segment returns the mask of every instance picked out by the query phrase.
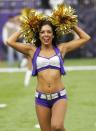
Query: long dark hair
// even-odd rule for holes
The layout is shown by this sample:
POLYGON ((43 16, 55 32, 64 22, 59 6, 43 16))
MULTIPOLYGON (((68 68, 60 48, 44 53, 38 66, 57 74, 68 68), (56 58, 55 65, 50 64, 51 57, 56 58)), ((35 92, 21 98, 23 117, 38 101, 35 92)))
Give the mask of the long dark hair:
POLYGON ((39 32, 41 30, 42 26, 47 25, 48 25, 52 28, 54 39, 53 37, 52 43, 55 47, 56 45, 57 38, 56 31, 56 27, 48 20, 43 20, 40 24, 40 26, 39 31, 38 30, 35 34, 35 39, 36 39, 35 43, 34 43, 36 47, 37 47, 41 46, 41 42, 39 38, 39 32))

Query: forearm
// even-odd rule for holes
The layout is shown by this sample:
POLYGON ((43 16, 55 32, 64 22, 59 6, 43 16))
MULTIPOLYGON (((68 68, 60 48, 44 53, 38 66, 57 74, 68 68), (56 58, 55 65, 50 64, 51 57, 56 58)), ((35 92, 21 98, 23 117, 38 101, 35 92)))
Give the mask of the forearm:
POLYGON ((84 31, 79 27, 78 26, 74 26, 73 29, 76 33, 81 39, 89 40, 91 37, 84 31))
POLYGON ((21 32, 19 31, 14 33, 7 39, 6 43, 9 45, 15 44, 14 43, 14 41, 15 43, 20 36, 21 34, 21 32))

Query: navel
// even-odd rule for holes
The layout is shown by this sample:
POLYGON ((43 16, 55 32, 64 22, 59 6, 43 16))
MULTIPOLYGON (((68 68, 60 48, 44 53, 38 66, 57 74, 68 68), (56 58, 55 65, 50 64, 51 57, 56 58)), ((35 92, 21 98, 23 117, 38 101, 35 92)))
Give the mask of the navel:
POLYGON ((51 83, 48 83, 48 87, 50 88, 51 87, 51 83))

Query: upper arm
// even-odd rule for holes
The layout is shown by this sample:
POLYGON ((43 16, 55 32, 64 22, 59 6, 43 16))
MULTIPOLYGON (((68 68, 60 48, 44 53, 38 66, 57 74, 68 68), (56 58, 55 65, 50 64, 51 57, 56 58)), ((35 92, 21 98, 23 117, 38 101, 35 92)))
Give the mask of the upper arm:
POLYGON ((84 45, 84 42, 85 44, 88 40, 81 38, 83 39, 79 39, 73 40, 69 42, 62 43, 58 46, 60 50, 63 55, 73 50, 75 50, 75 49, 80 47, 80 46, 84 45))
POLYGON ((7 40, 7 44, 18 51, 28 56, 32 57, 36 49, 36 47, 30 44, 26 44, 18 42, 14 42, 11 44, 10 42, 9 44, 7 40))
POLYGON ((32 56, 34 53, 36 49, 35 45, 34 47, 33 44, 31 44, 25 43, 25 44, 22 42, 17 42, 17 39, 20 38, 21 34, 21 33, 19 30, 18 32, 14 32, 7 40, 6 43, 13 48, 22 53, 31 57, 32 57, 32 56))
POLYGON ((79 38, 77 39, 72 40, 72 41, 60 44, 59 49, 60 47, 60 51, 64 54, 77 48, 78 48, 86 43, 90 38, 90 36, 84 31, 79 27, 78 26, 74 26, 73 31, 77 34, 79 38))

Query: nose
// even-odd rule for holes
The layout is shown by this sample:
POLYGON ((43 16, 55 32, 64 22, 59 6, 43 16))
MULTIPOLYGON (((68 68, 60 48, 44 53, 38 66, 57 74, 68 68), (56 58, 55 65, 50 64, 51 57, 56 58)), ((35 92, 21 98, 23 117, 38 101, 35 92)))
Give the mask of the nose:
POLYGON ((48 34, 49 33, 45 32, 45 36, 48 36, 48 34))

